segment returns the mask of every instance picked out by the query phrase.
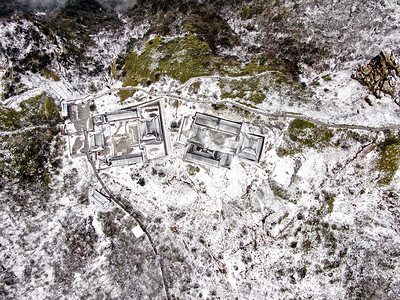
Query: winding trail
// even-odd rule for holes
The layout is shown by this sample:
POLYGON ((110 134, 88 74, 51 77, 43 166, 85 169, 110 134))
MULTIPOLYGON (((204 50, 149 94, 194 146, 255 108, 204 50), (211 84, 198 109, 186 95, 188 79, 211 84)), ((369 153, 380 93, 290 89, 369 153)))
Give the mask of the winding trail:
MULTIPOLYGON (((108 94, 125 90, 133 90, 140 91, 152 97, 165 97, 189 103, 220 104, 225 104, 240 108, 246 111, 272 118, 289 118, 306 120, 320 126, 339 129, 349 129, 371 131, 398 130, 400 129, 400 124, 390 124, 383 126, 370 126, 350 124, 338 124, 327 122, 310 117, 303 114, 283 111, 279 112, 269 112, 231 100, 225 100, 213 101, 209 100, 197 101, 191 98, 179 95, 178 92, 184 88, 189 84, 202 79, 240 79, 241 77, 201 76, 200 76, 198 77, 193 77, 172 91, 163 91, 151 92, 144 88, 133 86, 117 88, 113 88, 92 97, 87 97, 80 99, 71 100, 71 102, 82 100, 94 100, 102 97, 108 94)), ((272 72, 278 72, 277 70, 272 72)), ((262 75, 263 73, 256 75, 262 75)), ((247 76, 241 76, 244 78, 247 76)))
MULTIPOLYGON (((223 79, 234 80, 239 80, 243 78, 249 78, 249 76, 232 77, 214 76, 195 76, 171 91, 159 91, 151 92, 144 88, 135 86, 114 88, 108 90, 92 96, 89 95, 78 99, 68 100, 69 103, 80 101, 93 101, 106 95, 126 90, 139 91, 151 97, 165 97, 189 103, 222 104, 233 106, 252 113, 274 119, 283 118, 301 119, 309 121, 317 125, 327 127, 339 129, 349 129, 370 131, 374 132, 386 130, 396 130, 400 129, 400 125, 392 124, 378 127, 348 124, 336 124, 323 121, 309 117, 305 115, 291 112, 270 112, 236 102, 232 100, 227 100, 213 101, 209 100, 197 101, 193 98, 181 96, 180 91, 196 81, 207 79, 212 79, 219 80, 223 79)), ((159 253, 150 233, 147 229, 146 224, 146 217, 127 200, 113 193, 104 182, 99 174, 94 162, 88 153, 86 153, 87 159, 91 166, 96 177, 111 201, 113 202, 133 218, 142 228, 151 246, 161 273, 165 293, 167 300, 171 299, 163 257, 159 253)), ((8 99, 5 105, 9 106, 14 102, 19 100, 23 97, 28 97, 43 91, 39 88, 27 92, 24 94, 8 99)), ((16 134, 35 129, 48 127, 46 125, 29 127, 13 131, 0 131, 0 136, 16 134)), ((266 72, 254 75, 255 76, 263 76, 266 72)), ((84 130, 85 138, 87 138, 87 132, 84 130)), ((277 71, 268 71, 268 73, 273 72, 281 72, 277 71)))
POLYGON ((264 72, 263 72, 249 76, 250 75, 236 76, 234 77, 228 76, 210 75, 193 77, 191 78, 174 90, 175 92, 181 90, 187 86, 188 85, 199 80, 206 79, 213 79, 222 80, 220 79, 234 80, 247 79, 253 77, 260 77, 266 74, 277 73, 281 74, 281 75, 285 76, 286 75, 277 70, 269 70, 264 72))
MULTIPOLYGON (((132 206, 129 201, 117 196, 109 189, 100 176, 95 166, 94 162, 91 158, 88 152, 85 153, 96 177, 111 200, 133 218, 140 226, 148 239, 153 251, 156 258, 156 263, 158 262, 162 278, 164 290, 167 298, 169 300, 171 299, 169 288, 167 283, 165 267, 163 257, 159 254, 154 242, 149 232, 146 227, 145 222, 145 218, 143 214, 132 206)), ((87 134, 85 131, 85 136, 87 134)))
MULTIPOLYGON (((400 124, 390 124, 383 126, 373 127, 375 126, 369 126, 349 124, 338 124, 327 122, 313 118, 303 114, 283 111, 277 112, 266 111, 252 107, 230 100, 225 100, 213 101, 209 100, 203 101, 197 101, 191 98, 182 96, 179 95, 180 91, 196 81, 207 79, 224 80, 238 80, 247 78, 251 78, 248 75, 235 77, 212 75, 207 76, 201 76, 193 77, 171 91, 163 91, 151 92, 144 88, 136 86, 132 86, 116 88, 112 88, 93 96, 89 95, 84 97, 66 101, 71 103, 79 101, 92 101, 101 98, 108 94, 126 90, 139 91, 153 97, 166 97, 190 103, 221 104, 228 104, 256 114, 265 116, 271 118, 296 118, 309 121, 317 125, 339 129, 350 129, 372 131, 395 130, 400 129, 400 124)), ((50 89, 55 89, 47 83, 42 87, 27 91, 20 95, 14 96, 6 100, 5 105, 7 108, 14 102, 23 98, 28 98, 33 95, 43 92, 45 88, 50 89)), ((251 76, 262 76, 268 73, 282 73, 279 71, 273 70, 275 71, 267 71, 257 74, 251 76)))
POLYGON ((50 128, 50 126, 48 125, 40 125, 38 126, 33 126, 27 127, 20 129, 12 131, 4 131, 0 130, 0 136, 4 136, 18 134, 28 131, 38 129, 50 128))
MULTIPOLYGON (((138 87, 129 87, 113 88, 91 97, 86 97, 79 99, 71 100, 71 102, 80 101, 92 101, 100 98, 108 94, 126 90, 140 91, 152 97, 167 97, 189 103, 222 104, 230 105, 258 115, 262 115, 269 118, 284 118, 301 119, 309 121, 317 125, 327 127, 339 129, 350 129, 372 131, 395 130, 400 129, 400 125, 390 125, 377 127, 348 124, 335 124, 322 121, 300 114, 289 112, 268 112, 230 100, 210 101, 196 101, 188 97, 183 97, 177 93, 190 84, 198 80, 205 79, 222 79, 222 77, 214 76, 201 76, 189 80, 172 91, 163 91, 151 92, 144 88, 138 87)), ((86 153, 87 157, 98 180, 112 201, 132 217, 142 228, 149 241, 158 262, 163 282, 166 298, 171 299, 166 277, 166 272, 163 258, 158 252, 150 233, 146 228, 144 215, 138 210, 133 207, 130 202, 118 196, 114 195, 112 191, 108 188, 100 176, 90 155, 86 153)), ((241 78, 232 78, 236 80, 241 78)))

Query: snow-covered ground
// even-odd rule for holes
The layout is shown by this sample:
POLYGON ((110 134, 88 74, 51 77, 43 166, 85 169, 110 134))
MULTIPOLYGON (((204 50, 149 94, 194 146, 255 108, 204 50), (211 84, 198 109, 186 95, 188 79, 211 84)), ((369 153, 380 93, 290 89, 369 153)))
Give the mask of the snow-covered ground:
MULTIPOLYGON (((323 149, 307 149, 293 156, 278 157, 275 149, 282 144, 287 120, 265 119, 259 120, 256 115, 245 116, 243 112, 227 109, 216 112, 208 104, 180 102, 177 108, 174 99, 169 99, 166 106, 167 122, 177 121, 186 115, 201 111, 234 120, 245 120, 266 136, 266 150, 259 165, 250 165, 235 161, 229 169, 189 164, 182 161, 184 146, 177 142, 177 131, 171 131, 172 153, 168 158, 154 161, 148 164, 107 169, 100 174, 106 184, 114 193, 128 200, 148 217, 150 233, 159 241, 160 245, 172 243, 174 249, 165 249, 165 260, 173 266, 171 292, 182 297, 195 298, 213 296, 224 298, 257 299, 266 295, 272 299, 296 297, 306 297, 336 299, 353 297, 344 281, 349 280, 354 290, 368 288, 363 282, 372 278, 370 274, 363 274, 360 280, 349 279, 348 272, 360 272, 361 259, 369 259, 366 267, 374 269, 376 275, 388 285, 388 297, 393 298, 399 291, 399 282, 394 278, 400 264, 393 262, 390 268, 374 268, 380 259, 397 254, 390 254, 400 242, 395 224, 396 214, 385 200, 389 191, 396 191, 400 179, 397 173, 391 185, 378 189, 373 165, 377 155, 375 151, 366 151, 356 159, 351 160, 361 148, 361 143, 350 139, 340 130, 336 131, 334 139, 347 142, 350 147, 344 148, 331 146, 323 149), (393 250, 382 253, 378 248, 381 243, 393 250), (139 178, 144 178, 145 186, 138 185, 139 178), (173 260, 174 255, 181 257, 178 261, 173 260)), ((109 103, 107 109, 112 108, 113 96, 96 99, 96 103, 109 103)), ((359 135, 370 133, 358 130, 359 135)))
MULTIPOLYGON (((117 93, 123 84, 105 71, 90 77, 52 62, 60 77, 58 81, 27 72, 20 78, 27 91, 4 101, 10 108, 18 108, 18 104, 30 97, 45 92, 59 100, 82 102, 94 100, 98 114, 119 109, 158 97, 165 98, 166 124, 168 128, 172 150, 168 157, 143 164, 110 168, 99 173, 106 186, 116 195, 126 200, 145 216, 144 228, 156 246, 159 257, 156 257, 147 236, 136 238, 131 230, 138 225, 133 218, 113 202, 105 208, 89 201, 88 196, 92 190, 102 188, 85 156, 69 156, 66 144, 62 154, 62 167, 55 173, 48 189, 23 188, 9 184, 0 187, 1 208, 0 221, 0 295, 6 299, 162 299, 166 296, 160 270, 159 256, 163 258, 171 298, 190 299, 396 299, 400 293, 399 230, 400 172, 396 173, 388 185, 378 183, 381 175, 376 168, 379 155, 378 145, 388 136, 388 132, 331 127, 333 137, 328 144, 322 143, 285 156, 278 150, 290 146, 289 125, 293 119, 281 114, 290 112, 333 125, 356 125, 377 128, 399 124, 400 109, 390 98, 372 99, 373 107, 366 103, 367 90, 350 77, 356 65, 364 60, 355 56, 335 69, 336 59, 332 61, 330 71, 319 72, 304 67, 300 79, 313 92, 309 102, 299 102, 281 97, 278 90, 267 94, 264 102, 256 106, 259 111, 241 109, 231 105, 237 99, 225 102, 225 106, 214 108, 210 104, 222 101, 219 77, 201 78, 197 93, 190 89, 191 83, 182 86, 175 80, 165 77, 147 87, 137 91, 125 101, 121 101, 117 93), (198 111, 246 123, 251 130, 262 134, 267 138, 260 164, 249 164, 234 160, 230 169, 191 164, 183 161, 185 146, 178 142, 177 122, 198 111), (88 91, 92 82, 97 91, 88 91)), ((94 38, 96 45, 89 49, 89 55, 109 66, 123 52, 131 39, 143 37, 149 25, 133 27, 126 22, 125 26, 116 36, 103 32, 94 38)), ((6 48, 11 42, 21 49, 31 49, 33 42, 24 47, 24 39, 14 37, 15 28, 29 29, 33 25, 26 21, 4 22, 0 24, 1 47, 6 48)), ((250 45, 260 43, 256 31, 243 31, 246 23, 233 18, 229 23, 250 45)), ((397 27, 384 38, 384 45, 396 47, 397 27)), ((5 74, 10 59, 0 56, 1 76, 5 74)), ((394 20, 399 15, 394 1, 382 1, 390 9, 394 9, 394 20)), ((40 46, 51 51, 62 51, 48 41, 40 46)), ((310 9, 306 13, 316 19, 318 11, 310 9)), ((349 6, 349 12, 356 13, 360 8, 349 6)), ((367 57, 379 48, 374 43, 367 57)), ((377 26, 377 31, 384 31, 387 25, 377 26)), ((244 60, 247 53, 235 53, 244 60)), ((325 16, 329 5, 322 5, 325 16)), ((48 39, 41 35, 40 41, 48 39)))

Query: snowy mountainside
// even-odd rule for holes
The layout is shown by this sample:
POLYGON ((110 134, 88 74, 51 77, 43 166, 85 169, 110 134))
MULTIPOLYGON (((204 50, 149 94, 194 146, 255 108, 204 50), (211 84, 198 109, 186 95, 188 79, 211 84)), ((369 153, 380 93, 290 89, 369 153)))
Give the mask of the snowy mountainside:
POLYGON ((129 10, 114 13, 110 8, 127 6, 129 1, 112 1, 103 6, 95 1, 74 0, 67 3, 68 7, 44 16, 17 13, 0 21, 0 71, 1 75, 0 138, 0 296, 6 299, 397 299, 400 292, 399 268, 400 192, 400 109, 390 91, 378 97, 352 77, 359 64, 366 65, 389 83, 388 75, 397 75, 377 68, 371 59, 385 49, 391 49, 393 60, 399 60, 398 7, 397 1, 231 1, 136 1, 129 10), (67 120, 60 118, 61 100, 76 105, 77 110, 94 116, 163 98, 166 132, 173 149, 166 158, 97 171, 89 156, 69 154, 70 136, 61 135, 59 128, 67 120), (229 169, 188 162, 183 159, 187 149, 179 139, 179 127, 184 117, 193 116, 199 112, 242 123, 246 128, 266 138, 260 162, 252 164, 234 159, 229 169), (109 203, 103 206, 88 199, 94 189, 106 195, 109 203), (137 239, 131 230, 139 224, 146 232, 137 239), (77 6, 89 10, 87 20, 75 11, 77 6))
MULTIPOLYGON (((396 1, 367 2, 363 1, 300 1, 288 1, 274 2, 265 1, 264 5, 256 2, 243 3, 230 20, 231 27, 240 35, 250 49, 275 50, 296 60, 302 61, 307 64, 319 66, 323 70, 333 70, 348 67, 352 63, 362 60, 369 59, 385 48, 390 48, 398 53, 397 37, 399 29, 397 25, 399 16, 399 7, 396 1)), ((233 16, 228 9, 226 16, 233 16)))
POLYGON ((2 20, 1 25, 1 65, 2 87, 1 94, 4 99, 26 92, 31 93, 36 89, 41 90, 35 93, 38 94, 46 90, 52 94, 52 87, 56 85, 58 90, 54 93, 54 97, 62 99, 70 97, 74 98, 103 89, 107 85, 112 84, 113 80, 110 74, 111 65, 118 55, 124 52, 128 42, 132 39, 142 38, 147 28, 146 23, 131 28, 126 19, 120 21, 126 24, 113 31, 101 30, 91 37, 91 42, 86 45, 79 40, 70 40, 64 36, 60 36, 56 30, 49 24, 42 20, 36 20, 30 15, 27 20, 24 15, 16 14, 12 20, 2 20), (71 52, 73 47, 78 47, 77 53, 71 52), (67 95, 61 94, 65 92, 69 93, 67 95), (47 85, 51 87, 42 87, 47 85))

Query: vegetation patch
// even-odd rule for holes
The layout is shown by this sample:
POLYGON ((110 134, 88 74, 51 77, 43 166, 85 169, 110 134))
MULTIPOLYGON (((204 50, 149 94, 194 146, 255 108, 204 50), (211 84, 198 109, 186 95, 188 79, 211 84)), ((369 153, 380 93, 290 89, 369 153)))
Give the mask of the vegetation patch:
POLYGON ((238 38, 233 31, 226 21, 218 14, 214 12, 210 11, 206 9, 201 9, 196 11, 195 11, 187 17, 183 24, 183 31, 193 33, 199 36, 206 41, 214 53, 216 52, 218 46, 228 47, 232 46, 238 42, 238 38))
POLYGON ((73 221, 67 222, 63 224, 63 228, 65 235, 63 242, 68 250, 69 251, 63 251, 64 259, 70 261, 72 266, 74 266, 74 270, 79 269, 84 267, 88 260, 96 254, 96 244, 99 238, 97 234, 93 225, 93 219, 90 215, 88 218, 83 219, 74 216, 73 221))
MULTIPOLYGON (((333 255, 336 251, 338 247, 338 241, 343 231, 346 231, 345 226, 341 227, 336 226, 323 221, 323 218, 327 215, 327 210, 324 208, 318 208, 314 207, 309 210, 309 215, 301 223, 296 232, 295 236, 298 237, 301 242, 301 250, 306 253, 314 250, 326 252, 329 256, 333 255)), ((328 263, 324 269, 330 269, 328 263)))
POLYGON ((332 193, 329 193, 325 191, 322 192, 323 196, 323 199, 326 205, 319 210, 317 211, 317 215, 320 216, 324 216, 333 212, 334 206, 335 197, 336 195, 332 193))
POLYGON ((48 79, 52 79, 54 81, 60 81, 60 77, 53 71, 49 69, 45 69, 41 71, 41 75, 48 79))
POLYGON ((32 126, 40 126, 47 125, 50 127, 55 128, 57 124, 61 122, 61 120, 57 105, 55 104, 53 99, 45 94, 41 94, 41 95, 31 98, 21 103, 18 110, 7 108, 0 108, 0 130, 7 131, 11 131, 21 129, 32 126))
MULTIPOLYGON (((189 34, 185 36, 169 40, 158 36, 147 42, 142 53, 132 52, 126 55, 125 59, 119 59, 114 70, 114 77, 117 70, 121 70, 124 77, 124 86, 148 85, 159 80, 162 75, 168 76, 183 83, 193 77, 217 74, 233 77, 242 76, 250 76, 249 78, 232 80, 226 79, 221 80, 222 98, 241 98, 255 104, 261 104, 265 98, 265 93, 275 91, 283 97, 289 97, 306 101, 305 90, 296 80, 298 73, 297 66, 288 60, 275 57, 269 54, 259 55, 246 64, 233 57, 224 59, 215 56, 208 43, 196 34, 189 34), (257 75, 267 71, 271 71, 261 75, 257 75)), ((192 92, 196 92, 200 84, 195 82, 190 88, 192 92)), ((120 94, 121 98, 126 99, 126 95, 120 94)))
POLYGON ((201 40, 195 34, 190 34, 185 37, 167 40, 158 36, 147 42, 144 50, 140 55, 133 51, 126 56, 125 68, 125 72, 127 76, 124 82, 124 86, 135 85, 141 84, 146 85, 159 80, 161 75, 166 75, 183 83, 193 77, 213 74, 213 57, 212 52, 207 43, 201 40))
POLYGON ((389 135, 384 142, 380 144, 377 148, 378 150, 379 156, 376 162, 376 170, 380 171, 381 177, 378 182, 381 184, 386 185, 391 182, 399 167, 400 159, 400 135, 389 135))
POLYGON ((188 174, 191 176, 193 176, 200 172, 200 168, 198 166, 188 165, 188 174))
POLYGON ((21 80, 21 76, 20 72, 23 70, 18 66, 14 66, 7 69, 1 79, 2 80, 4 85, 3 92, 0 99, 4 100, 24 92, 26 87, 25 86, 25 85, 20 82, 21 80))
POLYGON ((277 152, 278 156, 282 156, 291 155, 302 152, 304 148, 316 148, 321 149, 330 145, 331 140, 334 134, 332 130, 322 126, 318 126, 308 121, 300 119, 294 119, 290 124, 284 136, 284 146, 278 147, 277 152))
POLYGON ((4 87, 3 93, 1 95, 1 100, 4 100, 16 95, 23 93, 26 89, 26 86, 23 84, 18 82, 18 84, 15 80, 13 81, 6 81, 4 87))
POLYGON ((248 76, 257 74, 268 71, 276 71, 287 77, 293 79, 295 82, 298 78, 299 70, 297 65, 291 61, 283 58, 277 57, 270 53, 266 53, 255 56, 248 63, 244 63, 233 57, 224 58, 224 59, 218 57, 215 60, 216 67, 218 68, 219 73, 233 77, 242 76, 248 76))
POLYGON ((109 29, 116 28, 121 24, 117 16, 111 13, 107 13, 105 9, 95 0, 73 0, 67 2, 50 21, 50 25, 59 36, 63 38, 63 45, 65 49, 61 56, 61 61, 67 63, 71 58, 81 60, 85 58, 85 48, 93 44, 91 36, 103 29, 109 29))
POLYGON ((0 110, 0 125, 1 129, 5 134, 0 136, 0 173, 1 177, 28 184, 39 183, 45 186, 48 184, 52 174, 59 166, 60 162, 58 158, 60 141, 56 138, 58 131, 56 126, 60 121, 59 113, 57 107, 52 99, 45 95, 40 95, 21 103, 20 110, 8 109, 4 109, 0 110))
POLYGON ((307 90, 302 86, 279 71, 273 71, 258 75, 254 75, 248 78, 234 79, 221 79, 219 84, 221 89, 221 98, 228 99, 235 99, 238 101, 245 101, 251 104, 255 104, 255 105, 263 103, 268 94, 277 96, 281 98, 288 99, 286 98, 296 99, 301 102, 308 102, 307 90))
POLYGON ((325 81, 330 82, 328 81, 332 81, 332 78, 330 74, 325 74, 327 75, 323 75, 321 78, 325 81))
POLYGON ((223 110, 227 108, 225 104, 218 103, 214 103, 211 105, 213 109, 217 111, 219 110, 223 110))
MULTIPOLYGON (((0 149, 2 154, 0 156, 1 175, 12 180, 16 180, 21 183, 26 183, 31 184, 36 183, 40 183, 46 186, 50 182, 51 174, 59 167, 60 163, 58 156, 58 146, 55 146, 53 142, 57 132, 50 129, 33 129, 19 134, 12 135, 12 138, 7 140, 3 138, 1 140, 1 145, 0 149)), ((59 146, 59 140, 55 142, 59 146)))
POLYGON ((238 43, 239 39, 226 20, 221 15, 219 6, 226 3, 194 1, 162 0, 150 1, 143 1, 139 2, 128 11, 128 15, 131 17, 133 22, 143 22, 144 19, 147 19, 151 27, 149 31, 151 34, 162 35, 178 35, 185 32, 192 33, 197 35, 208 44, 212 51, 216 53, 220 47, 230 47, 238 43))
POLYGON ((135 94, 136 91, 134 90, 120 90, 118 93, 119 96, 121 101, 123 101, 131 97, 135 94))
POLYGON ((22 73, 23 73, 27 70, 29 70, 35 73, 39 72, 43 70, 51 63, 52 57, 53 54, 49 55, 49 54, 40 50, 34 49, 36 50, 32 50, 19 62, 19 66, 15 67, 22 73))
POLYGON ((193 94, 199 93, 197 92, 199 91, 201 84, 201 82, 197 81, 195 82, 194 82, 189 86, 188 93, 192 95, 193 94))
POLYGON ((236 79, 228 80, 230 79, 225 79, 220 81, 221 93, 221 98, 228 99, 226 98, 234 99, 238 99, 247 101, 256 100, 255 104, 261 103, 265 98, 265 93, 267 92, 265 88, 261 83, 261 79, 258 77, 250 77, 242 80, 236 79))
POLYGON ((268 180, 269 186, 274 195, 279 198, 296 204, 297 202, 296 197, 291 194, 293 193, 291 193, 281 185, 273 180, 274 179, 270 179, 268 180))
POLYGON ((263 13, 265 7, 262 5, 251 5, 244 7, 240 12, 240 16, 242 20, 247 20, 257 16, 263 13))

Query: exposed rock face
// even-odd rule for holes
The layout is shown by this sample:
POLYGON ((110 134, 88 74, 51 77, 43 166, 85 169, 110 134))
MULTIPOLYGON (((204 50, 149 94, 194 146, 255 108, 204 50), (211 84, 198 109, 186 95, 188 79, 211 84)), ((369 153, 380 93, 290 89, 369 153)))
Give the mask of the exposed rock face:
POLYGON ((351 77, 357 80, 362 84, 367 86, 370 90, 377 98, 381 98, 385 94, 391 95, 396 104, 400 105, 400 63, 398 59, 391 50, 384 50, 377 56, 371 59, 371 60, 366 66, 360 65, 351 77))

